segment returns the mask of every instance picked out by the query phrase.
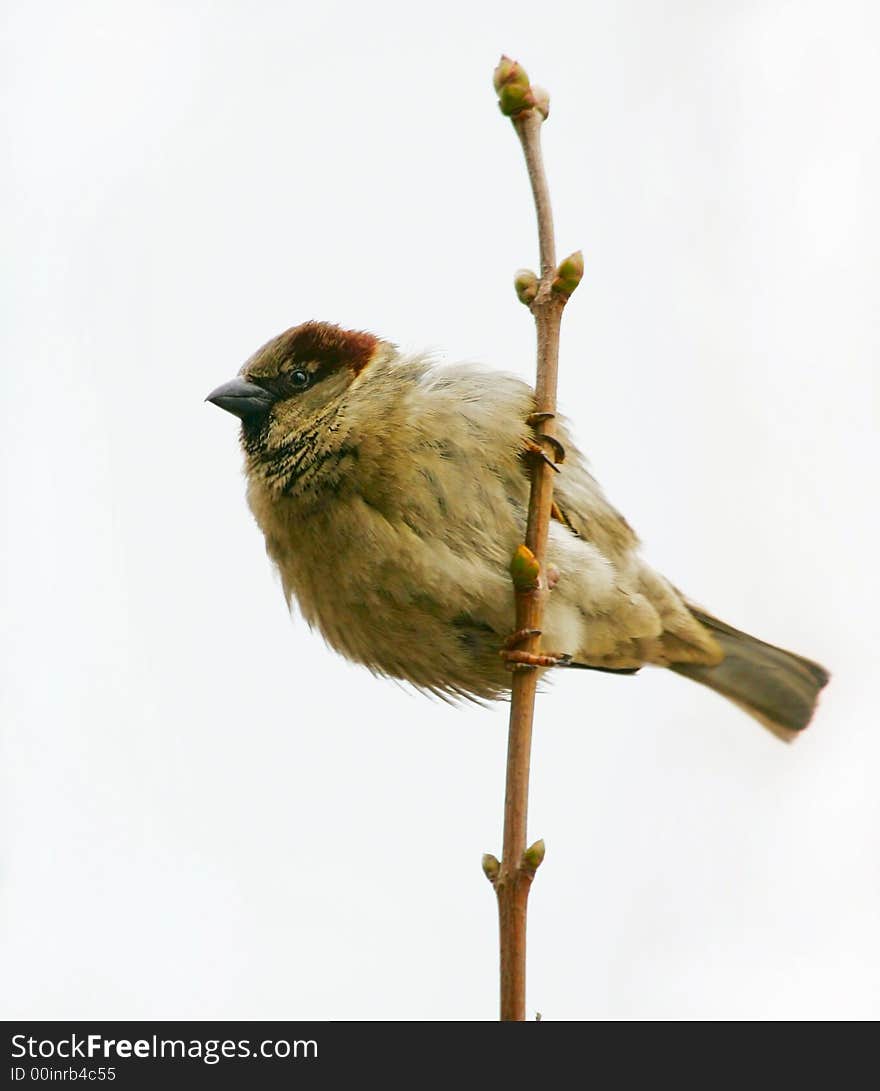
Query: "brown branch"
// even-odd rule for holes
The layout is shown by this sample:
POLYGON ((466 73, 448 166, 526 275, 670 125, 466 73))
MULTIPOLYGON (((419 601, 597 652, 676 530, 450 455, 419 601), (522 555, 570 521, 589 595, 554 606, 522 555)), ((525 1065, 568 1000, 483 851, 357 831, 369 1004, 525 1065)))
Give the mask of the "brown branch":
MULTIPOLYGON (((552 213, 540 145, 540 128, 547 115, 547 95, 530 85, 523 68, 503 57, 494 75, 502 112, 510 116, 523 148, 537 215, 541 277, 522 270, 514 283, 520 300, 529 305, 537 326, 537 374, 533 423, 538 438, 554 442, 560 325, 564 306, 583 272, 579 253, 565 260, 557 270, 552 213)), ((532 881, 545 852, 542 840, 527 848, 527 818, 531 741, 538 674, 534 667, 514 670, 509 727, 502 860, 484 856, 483 868, 495 888, 499 907, 501 1020, 525 1020, 525 982, 527 902, 532 881)), ((540 633, 547 582, 540 574, 546 570, 546 551, 553 496, 553 466, 546 460, 534 459, 525 543, 517 552, 512 565, 516 613, 516 630, 527 632, 520 643, 525 653, 540 653, 540 633)))
POLYGON ((543 165, 540 142, 540 130, 545 118, 537 108, 522 110, 512 120, 523 149, 535 205, 538 225, 541 278, 554 277, 556 267, 554 226, 548 185, 543 165))

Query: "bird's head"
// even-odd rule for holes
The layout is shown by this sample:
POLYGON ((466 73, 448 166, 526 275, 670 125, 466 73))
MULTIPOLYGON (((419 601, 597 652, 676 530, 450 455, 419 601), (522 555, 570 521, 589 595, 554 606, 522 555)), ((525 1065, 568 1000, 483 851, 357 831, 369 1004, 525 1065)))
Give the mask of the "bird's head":
POLYGON ((388 346, 370 333, 345 330, 333 324, 311 321, 287 330, 262 346, 243 366, 238 377, 211 392, 206 400, 240 418, 242 425, 242 443, 250 459, 274 462, 307 430, 320 429, 335 413, 349 388, 360 379, 375 357, 388 346))

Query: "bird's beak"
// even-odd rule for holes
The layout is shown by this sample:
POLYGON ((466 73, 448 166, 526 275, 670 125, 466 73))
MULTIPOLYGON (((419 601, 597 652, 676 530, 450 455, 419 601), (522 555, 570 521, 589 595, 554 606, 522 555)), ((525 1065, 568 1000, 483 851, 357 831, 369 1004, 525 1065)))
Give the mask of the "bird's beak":
POLYGON ((274 402, 274 395, 257 385, 240 378, 236 378, 218 387, 207 396, 206 401, 210 402, 238 417, 243 421, 251 421, 266 415, 274 402))

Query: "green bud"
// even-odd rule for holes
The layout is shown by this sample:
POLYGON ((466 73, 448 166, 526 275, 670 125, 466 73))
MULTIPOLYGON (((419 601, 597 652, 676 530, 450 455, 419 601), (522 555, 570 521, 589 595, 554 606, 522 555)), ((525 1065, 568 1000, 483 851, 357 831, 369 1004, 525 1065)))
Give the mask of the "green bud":
POLYGON ((500 863, 494 855, 488 853, 483 855, 482 860, 482 868, 488 880, 494 884, 500 873, 500 863))
POLYGON ((535 101, 527 74, 520 64, 503 55, 493 74, 493 82, 499 97, 499 106, 504 116, 512 116, 535 105, 535 101))
POLYGON ((534 106, 535 102, 532 91, 528 86, 524 88, 510 85, 503 88, 499 93, 499 108, 506 117, 513 117, 534 106))
POLYGON ((528 269, 521 269, 517 271, 514 282, 515 291, 520 302, 528 306, 536 297, 538 289, 538 279, 535 273, 528 269))
POLYGON ((493 81, 496 92, 500 93, 503 86, 511 84, 516 84, 527 87, 529 86, 529 79, 522 65, 503 54, 493 74, 493 81))
POLYGON ((522 866, 533 874, 543 861, 545 854, 545 844, 542 838, 527 848, 523 855, 522 866))
POLYGON ((551 286, 555 293, 562 295, 566 298, 570 297, 582 279, 584 271, 584 263, 582 251, 576 251, 561 262, 557 269, 555 278, 551 286))
POLYGON ((510 572, 516 590, 522 592, 531 591, 537 589, 540 573, 540 567, 535 556, 527 546, 523 544, 517 547, 510 564, 510 572))

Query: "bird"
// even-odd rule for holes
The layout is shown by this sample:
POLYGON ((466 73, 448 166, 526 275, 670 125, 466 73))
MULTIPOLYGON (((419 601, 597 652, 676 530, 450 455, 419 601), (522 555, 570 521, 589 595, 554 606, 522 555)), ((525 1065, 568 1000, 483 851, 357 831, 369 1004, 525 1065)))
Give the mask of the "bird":
MULTIPOLYGON (((252 354, 235 378, 212 391, 206 400, 239 418, 248 502, 280 577, 285 597, 339 654, 372 670, 446 699, 488 701, 509 697, 516 656, 509 651, 516 623, 509 563, 523 536, 535 459, 534 391, 516 377, 473 363, 439 364, 426 354, 408 354, 373 333, 308 320, 277 335, 252 354)), ((823 666, 731 627, 694 603, 642 559, 639 538, 621 514, 607 501, 562 418, 557 418, 556 449, 566 457, 554 479, 554 501, 548 542, 542 648, 553 649, 552 665, 630 674, 647 665, 665 668, 722 694, 786 742, 808 725, 829 675, 823 666)))

